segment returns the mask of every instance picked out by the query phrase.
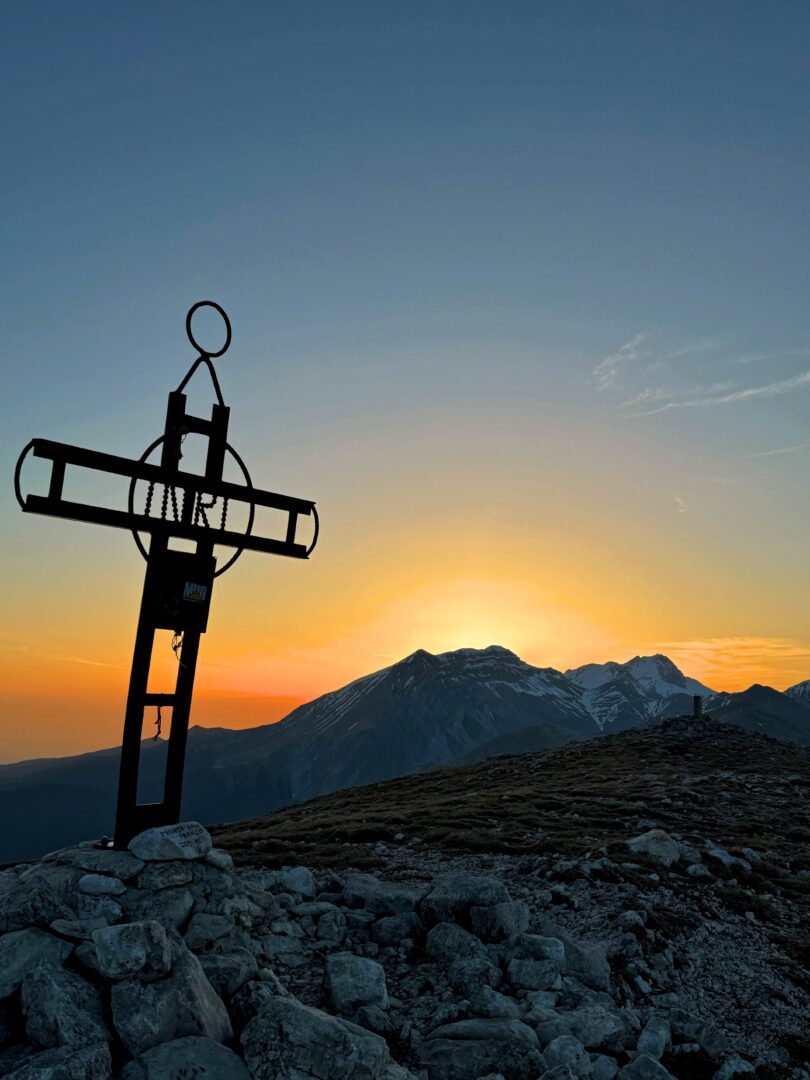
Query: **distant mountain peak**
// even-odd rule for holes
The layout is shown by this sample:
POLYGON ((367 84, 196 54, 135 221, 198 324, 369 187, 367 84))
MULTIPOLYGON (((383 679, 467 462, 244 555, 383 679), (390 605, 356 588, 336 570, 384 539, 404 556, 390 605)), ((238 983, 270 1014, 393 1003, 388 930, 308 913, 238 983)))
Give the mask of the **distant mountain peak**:
POLYGON ((810 706, 810 679, 800 682, 788 688, 784 691, 785 695, 805 706, 810 706))
POLYGON ((590 664, 566 671, 565 676, 582 688, 584 703, 602 730, 618 726, 636 726, 658 721, 680 713, 691 712, 691 703, 688 699, 696 695, 708 697, 714 693, 711 689, 683 674, 670 658, 660 653, 647 656, 638 655, 623 664, 611 660, 603 664, 590 664))
POLYGON ((407 666, 416 666, 430 664, 438 659, 435 655, 425 650, 420 648, 394 664, 394 667, 407 666))

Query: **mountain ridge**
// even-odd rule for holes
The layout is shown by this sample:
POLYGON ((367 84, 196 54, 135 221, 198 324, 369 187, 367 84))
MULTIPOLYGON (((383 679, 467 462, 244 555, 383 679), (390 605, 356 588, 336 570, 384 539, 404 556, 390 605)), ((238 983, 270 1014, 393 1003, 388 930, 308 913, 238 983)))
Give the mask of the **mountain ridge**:
MULTIPOLYGON (((611 662, 562 672, 527 664, 509 649, 496 645, 434 654, 423 649, 295 709, 279 722, 246 729, 192 727, 188 738, 183 815, 204 821, 227 821, 252 816, 339 790, 498 754, 545 749, 626 729, 648 727, 676 714, 692 713, 692 690, 705 690, 729 723, 810 744, 810 708, 777 691, 751 688, 738 694, 717 694, 684 674, 665 656, 636 657, 622 665, 611 662)), ((16 825, 0 842, 0 862, 36 854, 88 834, 109 832, 114 814, 119 754, 113 748, 68 758, 40 759, 0 766, 0 815, 16 825), (81 814, 74 819, 70 790, 81 789, 81 814)), ((143 741, 139 801, 159 799, 166 754, 166 742, 143 741)))

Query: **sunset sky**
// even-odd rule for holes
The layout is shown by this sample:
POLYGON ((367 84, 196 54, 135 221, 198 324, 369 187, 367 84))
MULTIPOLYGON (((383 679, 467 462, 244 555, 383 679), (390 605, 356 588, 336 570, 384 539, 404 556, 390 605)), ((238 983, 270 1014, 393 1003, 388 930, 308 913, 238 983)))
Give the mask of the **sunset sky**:
MULTIPOLYGON (((144 564, 127 533, 20 513, 10 483, 18 452, 35 435, 135 457, 162 431, 166 397, 195 358, 184 334, 185 311, 198 298, 220 301, 233 321, 233 346, 217 367, 231 415, 230 438, 260 486, 317 501, 322 539, 309 563, 249 553, 217 584, 199 666, 192 723, 253 726, 414 651, 503 644, 534 665, 562 667, 659 651, 717 690, 765 682, 781 689, 810 675, 810 588, 806 551, 810 526, 809 61, 810 10, 800 3, 258 3, 104 3, 7 5, 0 51, 2 415, 0 419, 0 539, 4 576, 0 599, 0 760, 76 752, 119 743, 144 564)), ((152 689, 168 688, 176 664, 166 635, 152 689)), ((201 378, 190 401, 205 416, 212 396, 201 378)), ((42 492, 43 470, 25 469, 26 490, 42 492)), ((200 319, 215 349, 220 329, 200 319)))

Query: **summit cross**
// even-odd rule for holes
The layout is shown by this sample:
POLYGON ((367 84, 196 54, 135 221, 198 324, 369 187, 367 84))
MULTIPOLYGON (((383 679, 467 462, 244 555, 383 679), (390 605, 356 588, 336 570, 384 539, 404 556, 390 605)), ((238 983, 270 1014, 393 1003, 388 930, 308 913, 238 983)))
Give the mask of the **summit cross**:
POLYGON ((199 355, 176 390, 169 392, 164 432, 135 460, 40 438, 31 439, 20 456, 15 471, 15 492, 22 511, 129 529, 147 565, 135 641, 123 731, 114 839, 115 847, 125 848, 133 836, 147 828, 179 822, 186 744, 200 637, 206 631, 214 579, 231 567, 245 549, 306 560, 318 539, 318 517, 313 502, 254 488, 245 463, 227 441, 229 416, 212 361, 226 352, 231 342, 231 326, 224 309, 210 300, 193 304, 186 317, 186 334, 199 355), (138 779, 145 707, 158 708, 158 734, 162 707, 172 708, 162 802, 138 803, 138 779), (130 479, 126 510, 65 499, 63 489, 68 466, 130 479), (149 692, 148 681, 157 630, 173 631, 172 647, 178 660, 176 683, 172 693, 149 692), (215 309, 225 322, 225 344, 216 353, 201 349, 192 332, 192 317, 201 306, 215 309), (200 366, 209 370, 216 397, 209 420, 188 414, 185 389, 200 366), (21 470, 29 453, 52 463, 47 495, 22 495, 21 470), (208 438, 203 474, 180 470, 183 440, 192 432, 208 438), (283 539, 254 532, 256 507, 282 512, 286 517, 283 539), (296 541, 298 518, 312 516, 315 528, 308 546, 296 541), (231 457, 243 476, 244 484, 223 480, 226 455, 231 457), (247 511, 243 530, 228 525, 235 506, 247 511), (221 567, 217 568, 215 544, 235 550, 221 567), (134 508, 138 481, 146 486, 142 510, 134 508), (192 550, 180 550, 169 545, 172 540, 191 542, 192 550), (146 460, 160 447, 159 464, 146 460))

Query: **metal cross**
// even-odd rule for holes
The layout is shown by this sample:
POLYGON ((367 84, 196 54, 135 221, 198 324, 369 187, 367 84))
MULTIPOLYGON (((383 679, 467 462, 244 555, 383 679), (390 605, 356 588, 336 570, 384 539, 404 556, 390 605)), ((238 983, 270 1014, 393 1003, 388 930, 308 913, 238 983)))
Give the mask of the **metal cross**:
POLYGON ((213 301, 201 301, 192 306, 186 317, 186 335, 200 354, 176 390, 169 393, 165 430, 136 461, 44 439, 32 439, 21 453, 15 472, 15 493, 23 511, 129 529, 146 561, 146 573, 135 643, 124 724, 114 841, 116 847, 125 847, 135 834, 152 826, 176 823, 180 817, 185 751, 200 636, 206 631, 214 579, 231 567, 245 549, 306 560, 318 539, 318 519, 314 503, 254 488, 244 462, 227 442, 229 408, 225 405, 212 360, 224 354, 231 342, 231 326, 225 311, 213 301), (138 804, 138 778, 144 711, 147 706, 172 707, 162 802, 138 804), (64 499, 63 488, 67 466, 116 475, 130 480, 126 511, 64 499), (157 629, 174 630, 178 670, 173 694, 148 692, 148 681, 155 636, 157 629), (200 307, 213 307, 225 320, 226 342, 218 352, 205 352, 193 338, 192 317, 200 307), (208 368, 217 397, 209 421, 188 414, 184 389, 199 366, 208 368), (22 495, 21 468, 29 452, 52 463, 48 495, 22 495), (208 437, 204 474, 181 471, 182 441, 190 432, 208 437), (256 507, 271 508, 287 515, 284 539, 253 533, 256 507), (295 541, 299 517, 312 515, 315 531, 308 546, 295 541), (225 453, 231 456, 244 476, 244 485, 223 480, 225 453), (247 526, 242 532, 228 527, 228 514, 239 505, 247 508, 247 526), (213 552, 215 544, 236 550, 218 570, 213 552), (147 485, 142 512, 134 509, 137 482, 147 485), (170 548, 172 538, 194 542, 194 551, 170 548), (160 447, 160 464, 146 460, 160 447), (148 550, 138 533, 149 534, 148 550))

